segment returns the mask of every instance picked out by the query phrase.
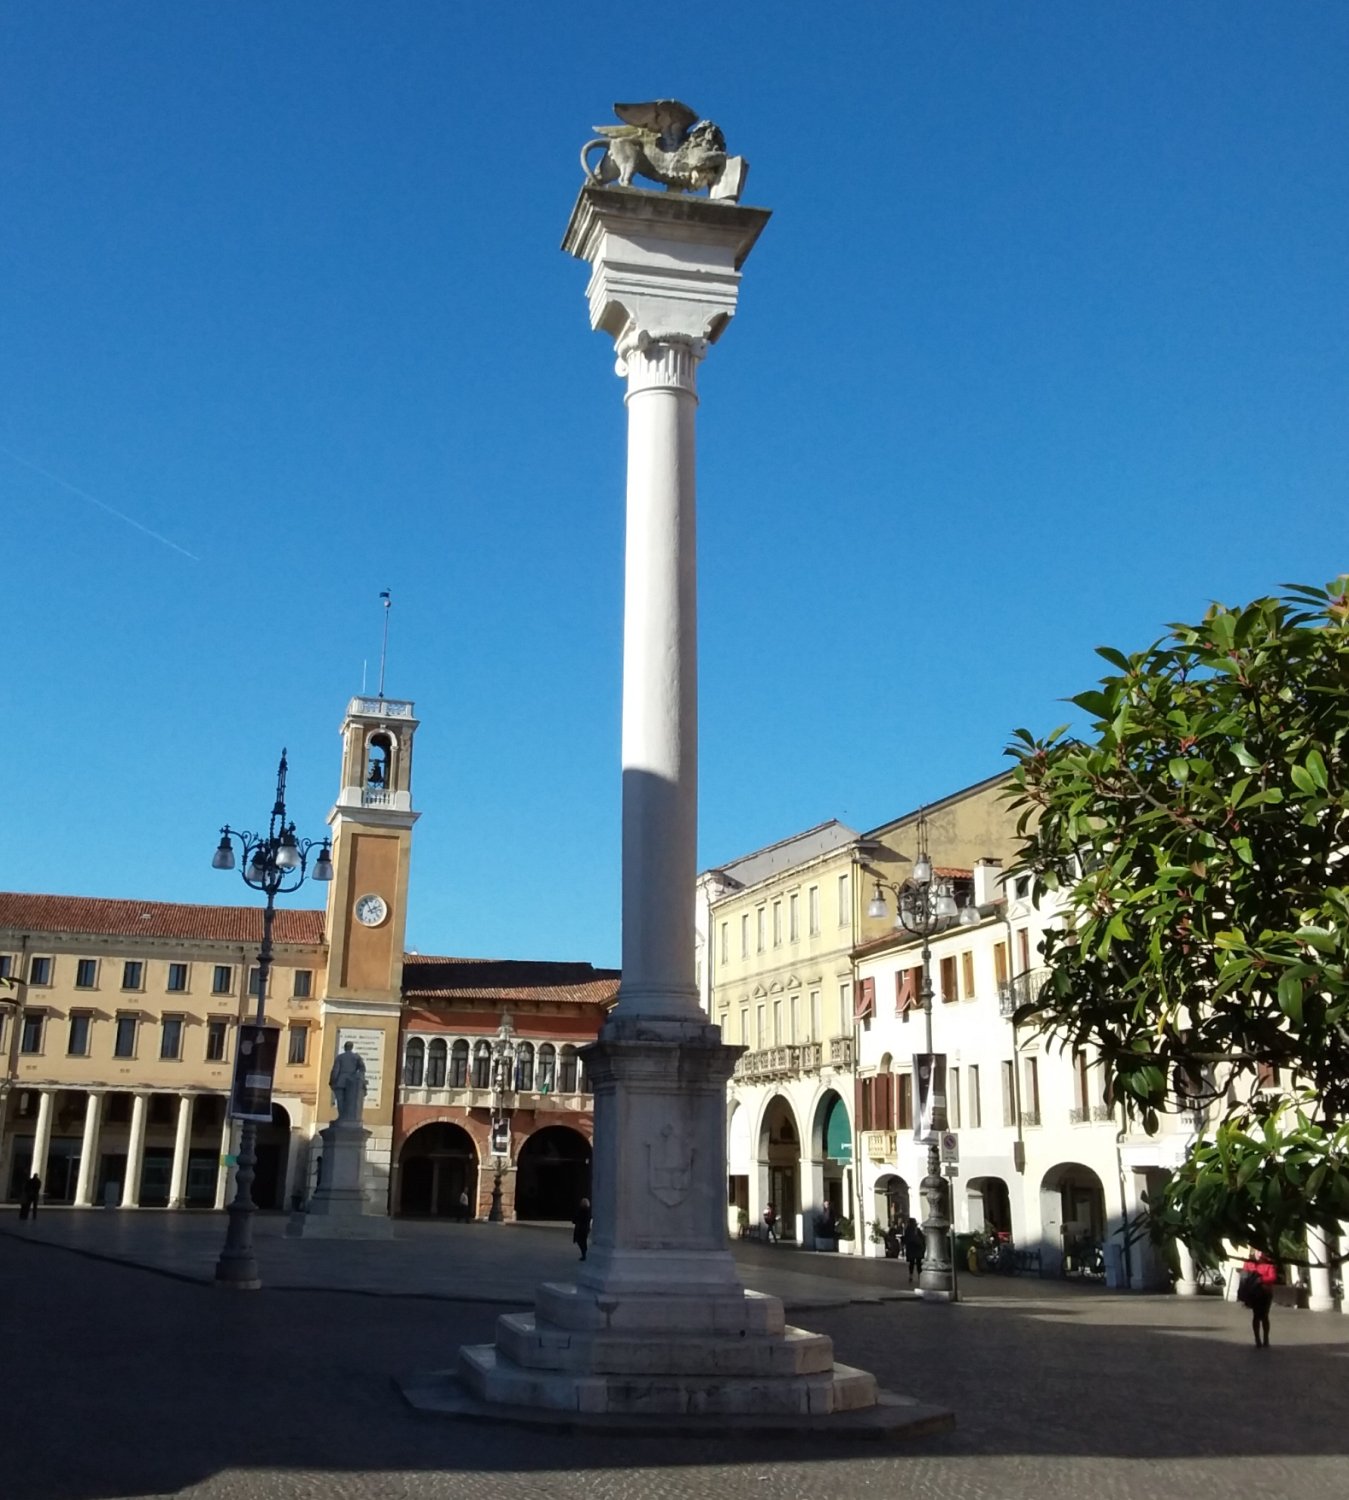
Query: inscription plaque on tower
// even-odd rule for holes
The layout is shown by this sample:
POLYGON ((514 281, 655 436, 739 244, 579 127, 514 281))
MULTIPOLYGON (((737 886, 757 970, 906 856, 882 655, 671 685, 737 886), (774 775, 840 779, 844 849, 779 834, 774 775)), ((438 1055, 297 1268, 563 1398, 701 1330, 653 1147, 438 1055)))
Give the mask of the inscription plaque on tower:
POLYGON ((381 1099, 385 1032, 376 1028, 339 1027, 336 1038, 335 1055, 340 1055, 349 1040, 353 1045, 353 1051, 361 1057, 365 1063, 367 1091, 365 1097, 366 1110, 378 1109, 381 1099))

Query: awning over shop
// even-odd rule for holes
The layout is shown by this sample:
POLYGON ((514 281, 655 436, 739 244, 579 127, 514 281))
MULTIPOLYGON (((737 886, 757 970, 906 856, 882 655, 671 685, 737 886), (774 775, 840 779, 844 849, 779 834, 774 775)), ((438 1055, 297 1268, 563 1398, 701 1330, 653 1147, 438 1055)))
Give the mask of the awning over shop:
POLYGON ((847 1163, 852 1161, 853 1155, 851 1126, 842 1099, 836 1098, 830 1107, 825 1126, 825 1155, 835 1161, 847 1163))

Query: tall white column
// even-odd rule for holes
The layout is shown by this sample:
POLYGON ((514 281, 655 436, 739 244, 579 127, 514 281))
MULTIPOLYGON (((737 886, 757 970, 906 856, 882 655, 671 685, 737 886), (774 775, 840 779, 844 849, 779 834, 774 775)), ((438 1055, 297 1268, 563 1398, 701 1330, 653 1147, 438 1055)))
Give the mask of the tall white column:
POLYGON ((1331 1288, 1331 1278, 1329 1266, 1330 1238, 1321 1230, 1309 1227, 1306 1234, 1309 1269, 1309 1289, 1308 1308, 1312 1311, 1334 1311, 1335 1303, 1331 1288))
POLYGON ((697 692, 695 482, 696 368, 707 347, 702 339, 653 338, 636 329, 619 341, 619 372, 627 374, 628 461, 622 740, 622 986, 616 1010, 622 1016, 702 1020, 693 971, 697 817, 697 692))
POLYGON ((35 1128, 30 1174, 36 1174, 43 1182, 45 1187, 51 1132, 54 1096, 55 1091, 50 1089, 40 1089, 38 1115, 35 1128))
POLYGON ((97 1182, 99 1126, 101 1116, 102 1094, 90 1091, 87 1096, 80 1160, 74 1203, 76 1207, 90 1207, 93 1203, 93 1195, 97 1182))
POLYGON ((1198 1290, 1195 1262, 1192 1254, 1183 1241, 1177 1240, 1176 1247, 1179 1264, 1179 1276, 1174 1289, 1178 1296, 1195 1296, 1198 1290))
POLYGON ((226 1112, 222 1125, 220 1144, 220 1158, 217 1175, 215 1199, 214 1208, 222 1211, 226 1205, 233 1169, 226 1163, 226 1158, 234 1153, 233 1136, 233 1122, 228 1113, 228 1097, 226 1103, 226 1112))
POLYGON ((139 1197, 143 1166, 147 1110, 147 1094, 137 1090, 133 1094, 132 1113, 121 1203, 121 1208, 135 1208, 139 1206, 139 1197))
POLYGON ((173 1210, 184 1207, 193 1105, 193 1096, 185 1093, 180 1095, 168 1207, 173 1210))

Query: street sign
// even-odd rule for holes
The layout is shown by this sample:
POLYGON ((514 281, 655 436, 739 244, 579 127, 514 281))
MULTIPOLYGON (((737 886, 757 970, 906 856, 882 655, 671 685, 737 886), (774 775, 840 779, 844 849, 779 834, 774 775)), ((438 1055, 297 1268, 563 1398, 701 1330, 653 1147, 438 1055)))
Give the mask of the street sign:
POLYGON ((946 1174, 948 1178, 953 1179, 959 1176, 959 1166, 953 1163, 947 1165, 946 1174))
POLYGON ((951 1131, 943 1131, 940 1136, 940 1159, 945 1164, 956 1164, 959 1160, 959 1152, 958 1137, 956 1133, 951 1131))

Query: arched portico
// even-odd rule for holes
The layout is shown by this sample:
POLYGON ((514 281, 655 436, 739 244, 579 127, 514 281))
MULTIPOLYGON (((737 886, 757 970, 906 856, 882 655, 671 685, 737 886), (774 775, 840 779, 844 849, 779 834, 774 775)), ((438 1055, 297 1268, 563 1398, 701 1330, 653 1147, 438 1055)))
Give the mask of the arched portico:
POLYGON ((760 1127, 757 1164, 758 1192, 754 1209, 760 1223, 768 1204, 772 1204, 776 1213, 779 1232, 783 1239, 797 1240, 800 1232, 799 1221, 802 1210, 800 1184, 800 1129, 789 1101, 782 1094, 774 1094, 767 1102, 760 1127))
POLYGON ((855 1209, 851 1183, 853 1156, 852 1127, 847 1107, 841 1095, 832 1088, 823 1091, 816 1102, 812 1113, 810 1167, 810 1202, 806 1205, 808 1242, 813 1242, 813 1215, 827 1206, 832 1208, 835 1218, 853 1218, 855 1209))
POLYGON ((471 1213, 475 1213, 478 1194, 478 1153, 473 1139, 462 1126, 445 1120, 425 1125, 413 1131, 404 1141, 399 1154, 398 1199, 396 1211, 399 1215, 453 1218, 462 1215, 460 1196, 467 1191, 471 1213))
POLYGON ((1008 1235, 1013 1231, 1009 1190, 1005 1179, 992 1176, 980 1176, 969 1179, 966 1190, 967 1227, 972 1233, 980 1233, 989 1228, 1008 1235))
POLYGON ((1046 1270, 1061 1272, 1067 1267, 1080 1269, 1088 1263, 1104 1241, 1106 1222, 1105 1193, 1100 1179, 1092 1169, 1079 1162, 1057 1164, 1045 1173, 1041 1185, 1042 1264, 1046 1270))
POLYGON ((565 1221, 572 1220, 581 1198, 590 1196, 591 1143, 583 1134, 567 1126, 549 1126, 533 1133, 520 1149, 517 1164, 515 1191, 515 1217, 519 1219, 565 1221))

